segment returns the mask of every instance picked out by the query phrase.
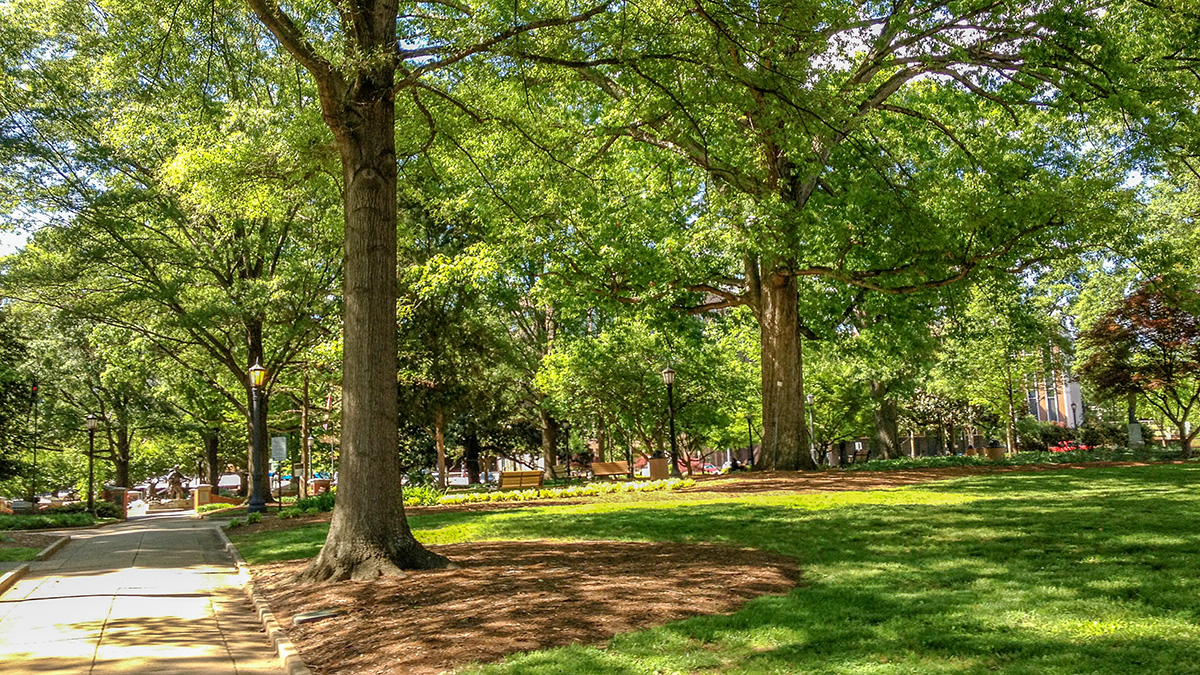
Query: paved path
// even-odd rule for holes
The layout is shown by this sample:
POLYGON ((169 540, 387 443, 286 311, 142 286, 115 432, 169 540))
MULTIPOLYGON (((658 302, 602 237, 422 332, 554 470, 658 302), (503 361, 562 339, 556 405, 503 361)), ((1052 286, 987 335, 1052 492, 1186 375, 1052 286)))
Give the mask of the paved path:
POLYGON ((47 561, 33 564, 29 573, 0 598, 0 675, 114 675, 120 673, 176 675, 279 675, 283 674, 261 627, 239 585, 235 567, 223 548, 212 524, 182 516, 155 516, 98 529, 71 532, 72 541, 47 561))

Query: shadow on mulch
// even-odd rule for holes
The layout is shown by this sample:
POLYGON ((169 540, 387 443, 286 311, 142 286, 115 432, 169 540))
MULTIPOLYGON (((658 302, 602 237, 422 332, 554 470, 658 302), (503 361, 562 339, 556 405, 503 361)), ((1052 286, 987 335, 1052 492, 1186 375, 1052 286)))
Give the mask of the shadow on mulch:
POLYGON ((603 644, 612 636, 693 616, 732 613, 757 596, 788 593, 800 581, 800 573, 791 559, 758 551, 710 545, 616 542, 487 542, 430 547, 461 565, 461 569, 420 572, 404 577, 298 586, 294 581, 306 560, 254 566, 254 579, 311 668, 317 675, 378 673, 423 675, 453 670, 473 662, 494 662, 511 653, 575 644, 603 644), (344 614, 316 623, 291 626, 295 613, 328 608, 338 609, 344 614))

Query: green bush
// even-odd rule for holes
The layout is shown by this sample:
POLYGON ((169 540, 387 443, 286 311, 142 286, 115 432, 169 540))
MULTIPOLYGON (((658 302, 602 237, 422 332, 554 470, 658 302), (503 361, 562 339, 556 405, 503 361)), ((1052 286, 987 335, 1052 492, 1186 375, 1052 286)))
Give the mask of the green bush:
POLYGON ((256 524, 261 522, 263 518, 263 513, 258 512, 247 514, 246 519, 247 524, 256 524))
POLYGON ((608 494, 673 490, 694 486, 696 481, 689 479, 667 479, 665 480, 638 482, 603 482, 563 488, 534 490, 518 490, 484 493, 473 493, 446 495, 440 499, 440 504, 459 504, 489 502, 530 501, 544 499, 557 499, 608 494))
POLYGON ((295 507, 288 507, 281 510, 278 515, 279 519, 290 519, 303 514, 303 510, 295 507))
POLYGON ((105 501, 98 501, 94 503, 96 516, 102 518, 119 518, 123 515, 121 506, 111 502, 105 501))
POLYGON ((1112 448, 1125 446, 1128 439, 1128 431, 1127 426, 1098 420, 1090 420, 1078 430, 1078 440, 1086 446, 1112 448))
POLYGON ((51 513, 35 515, 0 515, 0 530, 25 530, 85 526, 94 524, 94 519, 89 513, 51 513))
POLYGON ((336 494, 332 489, 322 494, 297 500, 293 506, 307 513, 313 508, 317 512, 325 512, 333 510, 336 499, 336 494))
POLYGON ((446 493, 433 485, 408 485, 403 489, 404 501, 404 506, 420 506, 437 505, 446 493))
POLYGON ((222 503, 210 503, 201 505, 196 509, 197 513, 201 514, 233 508, 240 508, 238 505, 222 503))
POLYGON ((243 524, 243 523, 240 519, 234 518, 229 522, 228 527, 232 529, 240 528, 243 524))
POLYGON ((1052 422, 1041 422, 1029 416, 1017 421, 1016 427, 1017 435, 1017 446, 1020 451, 1046 452, 1051 447, 1076 439, 1076 434, 1074 430, 1066 428, 1052 422))

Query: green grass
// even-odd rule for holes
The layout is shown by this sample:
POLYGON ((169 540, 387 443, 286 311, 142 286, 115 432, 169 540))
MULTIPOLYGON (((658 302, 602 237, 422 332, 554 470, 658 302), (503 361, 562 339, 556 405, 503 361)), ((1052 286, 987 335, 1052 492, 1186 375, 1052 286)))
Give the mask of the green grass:
POLYGON ((41 550, 37 548, 21 547, 4 547, 0 549, 0 562, 24 562, 34 560, 37 555, 41 550))
MULTIPOLYGON (((786 596, 761 598, 731 616, 701 617, 615 637, 605 649, 579 646, 520 655, 472 672, 490 675, 705 673, 755 674, 812 672, 841 674, 958 673, 1062 674, 1200 673, 1200 522, 1199 465, 1189 464, 990 475, 887 491, 731 496, 675 495, 671 499, 609 500, 584 505, 422 515, 410 519, 419 539, 428 543, 507 539, 598 539, 713 542, 769 550, 795 558, 805 574, 802 585, 786 596)), ((325 533, 321 526, 234 539, 250 561, 313 555, 325 533)))

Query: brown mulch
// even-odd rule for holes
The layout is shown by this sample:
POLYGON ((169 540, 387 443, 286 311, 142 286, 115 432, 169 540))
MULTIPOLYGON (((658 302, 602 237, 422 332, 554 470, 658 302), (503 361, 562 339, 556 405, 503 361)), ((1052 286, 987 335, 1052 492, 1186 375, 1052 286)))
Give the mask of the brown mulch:
POLYGON ((20 531, 4 531, 0 533, 0 547, 7 548, 35 548, 42 549, 54 543, 61 535, 53 535, 20 531))
POLYGON ((430 547, 461 565, 460 569, 417 572, 401 578, 298 585, 294 581, 305 560, 254 566, 255 581, 316 675, 348 674, 422 675, 454 670, 473 662, 494 662, 511 653, 575 644, 603 645, 611 636, 692 616, 731 613, 756 596, 786 593, 800 581, 800 573, 791 559, 758 551, 710 545, 616 542, 570 542, 525 541, 472 543, 430 547), (311 624, 291 625, 295 613, 329 608, 339 609, 343 614, 311 624))
POLYGON ((1122 467, 1143 466, 1164 462, 1095 461, 1076 463, 1056 463, 1017 465, 981 465, 881 471, 830 470, 810 472, 749 472, 724 476, 696 477, 697 485, 687 492, 748 493, 779 491, 835 491, 885 489, 967 476, 1002 473, 1053 471, 1105 467, 1122 467))

